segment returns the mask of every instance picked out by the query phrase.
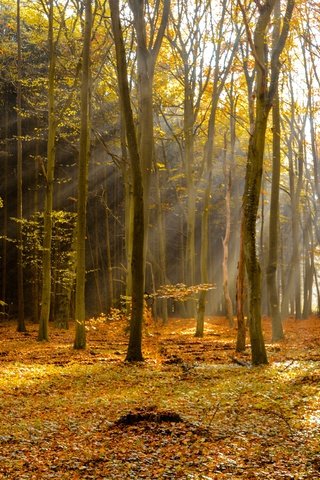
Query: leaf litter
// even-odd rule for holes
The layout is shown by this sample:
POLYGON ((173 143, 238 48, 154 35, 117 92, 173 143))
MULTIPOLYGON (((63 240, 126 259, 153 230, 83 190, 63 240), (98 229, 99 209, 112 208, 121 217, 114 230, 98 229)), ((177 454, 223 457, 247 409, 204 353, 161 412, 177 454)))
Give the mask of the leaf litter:
POLYGON ((320 320, 316 318, 300 321, 289 319, 285 322, 286 340, 277 344, 267 343, 271 336, 269 319, 265 319, 264 324, 270 366, 251 368, 249 350, 241 355, 235 353, 235 331, 229 328, 224 318, 207 318, 205 337, 201 340, 194 338, 194 320, 172 318, 168 325, 149 324, 144 336, 145 363, 130 365, 124 363, 127 338, 125 324, 122 320, 101 322, 88 332, 88 350, 75 352, 72 348, 74 330, 62 331, 51 327, 51 342, 37 343, 37 325, 28 324, 28 335, 18 334, 13 324, 1 323, 0 360, 1 367, 0 388, 1 401, 0 454, 0 479, 7 479, 191 479, 320 479, 320 390, 319 386, 320 346, 320 320), (234 363, 235 357, 244 363, 234 363))

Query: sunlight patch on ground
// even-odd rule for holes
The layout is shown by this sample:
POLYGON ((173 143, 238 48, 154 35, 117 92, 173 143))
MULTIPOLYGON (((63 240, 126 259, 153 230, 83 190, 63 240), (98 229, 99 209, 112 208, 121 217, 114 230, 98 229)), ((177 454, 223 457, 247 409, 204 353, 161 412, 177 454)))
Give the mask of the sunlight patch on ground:
POLYGON ((316 427, 320 427, 320 410, 318 410, 314 412, 307 417, 307 421, 311 426, 316 427))
MULTIPOLYGON (((183 329, 184 330, 179 329, 178 331, 173 331, 172 330, 171 335, 193 335, 195 334, 196 324, 195 325, 189 328, 183 329)), ((205 335, 216 334, 217 334, 217 329, 213 328, 212 329, 212 324, 205 322, 204 325, 204 329, 205 335)))

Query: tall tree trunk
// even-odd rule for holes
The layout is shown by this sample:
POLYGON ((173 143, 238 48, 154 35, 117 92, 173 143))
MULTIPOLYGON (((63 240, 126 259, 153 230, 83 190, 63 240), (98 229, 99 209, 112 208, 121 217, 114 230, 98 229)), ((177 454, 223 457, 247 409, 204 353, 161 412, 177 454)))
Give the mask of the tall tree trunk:
POLYGON ((106 257, 107 277, 108 281, 107 282, 108 286, 107 303, 107 310, 109 310, 113 307, 114 303, 114 298, 113 275, 112 259, 111 252, 111 246, 110 248, 111 242, 110 231, 109 208, 107 202, 107 192, 105 192, 105 200, 106 204, 105 215, 105 224, 106 246, 106 257))
MULTIPOLYGON (((210 168, 209 176, 207 182, 204 199, 204 206, 202 211, 201 222, 201 248, 200 263, 201 283, 207 284, 209 279, 208 276, 208 260, 209 238, 208 232, 209 226, 209 213, 210 197, 212 185, 212 171, 210 168)), ((204 323, 207 294, 207 290, 201 290, 199 294, 198 300, 197 311, 197 319, 195 335, 197 337, 203 337, 204 333, 204 323)))
MULTIPOLYGON (((279 208, 280 171, 281 158, 280 141, 280 112, 279 93, 277 88, 274 96, 272 113, 273 133, 273 146, 272 169, 271 197, 270 206, 269 229, 269 253, 267 271, 267 280, 269 300, 270 311, 272 322, 272 340, 275 342, 284 338, 279 303, 279 299, 277 283, 278 251, 279 208)), ((276 45, 280 34, 280 0, 277 0, 275 7, 274 14, 273 44, 276 45)))
POLYGON ((132 109, 130 99, 127 71, 126 57, 122 33, 119 15, 119 0, 109 0, 116 53, 119 91, 122 112, 125 123, 127 140, 131 166, 133 185, 133 234, 132 257, 131 272, 132 270, 132 308, 130 326, 130 334, 126 360, 130 362, 139 361, 143 361, 142 348, 142 328, 144 304, 144 204, 142 178, 141 172, 140 159, 132 109))
POLYGON ((86 222, 87 189, 88 177, 88 165, 90 153, 90 50, 92 23, 92 9, 91 0, 85 0, 85 16, 82 64, 81 99, 81 108, 79 158, 78 191, 77 208, 77 228, 76 251, 76 281, 75 304, 75 320, 76 328, 74 344, 74 349, 84 349, 86 345, 85 316, 85 271, 86 267, 85 256, 86 222))
MULTIPOLYGON (((211 99, 212 101, 209 120, 207 138, 204 150, 203 166, 205 173, 207 182, 203 200, 203 204, 201 218, 201 240, 200 261, 201 283, 208 283, 209 278, 208 271, 209 212, 212 187, 212 174, 214 155, 214 147, 216 128, 216 116, 221 94, 231 67, 233 58, 239 41, 235 40, 234 47, 222 72, 221 70, 220 59, 224 22, 227 9, 227 2, 223 0, 221 16, 219 23, 219 31, 217 39, 217 46, 215 63, 213 75, 213 86, 211 99)), ((203 336, 204 328, 205 309, 207 298, 207 290, 202 290, 199 294, 198 302, 196 331, 195 336, 203 336)))
POLYGON ((128 165, 128 155, 126 141, 126 135, 125 120, 122 111, 120 113, 120 137, 122 161, 122 173, 124 181, 125 207, 125 241, 126 263, 126 289, 125 293, 126 301, 126 310, 128 315, 131 308, 132 284, 132 274, 131 270, 132 258, 133 236, 133 188, 132 173, 131 169, 128 165))
MULTIPOLYGON (((312 230, 311 217, 307 213, 305 220, 303 235, 304 261, 304 272, 303 305, 302 318, 305 319, 309 317, 312 311, 312 299, 313 281, 314 259, 314 252, 313 245, 312 230)), ((308 207, 306 212, 310 211, 308 207)))
POLYGON ((243 212, 241 217, 240 234, 240 245, 239 254, 238 269, 236 291, 237 321, 237 332, 236 351, 241 352, 245 351, 246 345, 246 326, 244 314, 245 285, 245 271, 244 250, 243 233, 244 225, 243 212))
POLYGON ((266 56, 266 34, 270 21, 271 16, 276 0, 270 0, 258 5, 259 13, 253 40, 251 36, 244 8, 239 0, 239 4, 243 13, 249 37, 252 43, 251 47, 255 57, 256 77, 256 104, 254 124, 254 129, 249 140, 244 194, 243 199, 244 229, 244 255, 248 280, 249 300, 249 326, 251 343, 252 363, 256 365, 268 363, 261 323, 261 271, 256 250, 256 224, 259 202, 263 169, 263 162, 268 115, 272 106, 272 102, 277 88, 279 75, 279 58, 285 44, 294 5, 294 1, 288 0, 282 31, 276 46, 273 51, 270 66, 270 83, 268 88, 268 66, 266 56))
MULTIPOLYGON (((243 235, 244 233, 244 256, 248 280, 249 300, 249 327, 251 344, 252 360, 252 364, 268 364, 262 330, 261 319, 261 272, 256 250, 256 220, 260 194, 262 171, 263 156, 267 121, 267 117, 261 106, 257 109, 255 130, 249 141, 245 190, 243 198, 244 224, 243 235)), ((256 103, 260 103, 258 99, 256 103)))
POLYGON ((2 252, 2 266, 1 277, 2 281, 1 286, 1 301, 5 303, 0 306, 1 311, 2 315, 7 315, 7 305, 6 301, 7 293, 7 265, 8 261, 7 254, 7 245, 8 223, 8 168, 9 146, 8 136, 9 124, 9 116, 8 112, 9 108, 7 99, 5 100, 4 107, 4 119, 5 123, 4 134, 4 143, 3 176, 3 225, 2 233, 3 237, 2 252))
POLYGON ((47 152, 46 184, 45 197, 44 220, 43 256, 42 269, 42 284, 41 307, 39 325, 38 340, 43 341, 48 341, 49 337, 48 327, 49 321, 51 302, 51 251, 52 229, 53 190, 54 178, 55 154, 56 119, 55 116, 55 75, 56 57, 54 37, 54 29, 53 25, 54 19, 54 15, 53 0, 49 1, 49 21, 48 34, 49 56, 48 91, 48 129, 47 152))
POLYGON ((279 196, 280 174, 280 121, 279 98, 278 93, 276 93, 273 104, 273 162, 272 175, 271 196, 270 207, 269 230, 269 254, 267 270, 267 279, 269 299, 270 311, 272 322, 272 340, 275 342, 284 338, 279 303, 279 299, 277 283, 278 248, 279 211, 279 196))
MULTIPOLYGON (((129 0, 129 5, 133 13, 137 44, 138 91, 139 95, 139 154, 141 163, 144 203, 145 207, 149 206, 150 185, 154 154, 154 130, 153 107, 153 83, 156 60, 158 56, 164 35, 168 20, 170 7, 170 0, 163 0, 163 7, 161 16, 160 14, 160 2, 155 2, 154 7, 157 11, 154 18, 154 23, 150 26, 153 32, 150 36, 148 32, 148 27, 145 20, 145 7, 147 2, 144 0, 129 0), (160 19, 159 27, 156 34, 156 21, 160 19)), ((148 242, 149 208, 144 208, 144 240, 145 244, 144 249, 144 263, 146 268, 146 261, 148 242)))
MULTIPOLYGON (((194 285, 196 281, 195 278, 195 233, 196 211, 196 191, 194 179, 194 120, 194 113, 193 98, 194 92, 190 92, 190 86, 188 83, 189 72, 186 72, 184 81, 185 85, 184 102, 184 157, 187 191, 187 227, 186 250, 186 265, 185 269, 186 273, 186 281, 188 285, 194 285)), ((190 300, 188 303, 188 315, 194 316, 194 301, 190 300)), ((188 64, 184 69, 188 70, 188 64)))
POLYGON ((22 230, 23 208, 23 198, 22 194, 23 190, 22 167, 22 119, 21 115, 22 101, 22 87, 21 83, 22 79, 22 60, 20 18, 20 0, 17 0, 17 77, 17 129, 17 220, 17 270, 18 280, 17 284, 18 298, 18 319, 17 330, 20 332, 26 332, 26 327, 24 317, 24 293, 23 270, 23 247, 22 230))
POLYGON ((228 263, 229 255, 229 247, 231 224, 231 208, 230 204, 231 200, 231 173, 230 166, 227 165, 227 142, 225 137, 224 171, 225 183, 225 192, 226 218, 226 224, 225 235, 222 242, 223 244, 223 287, 224 299, 226 311, 226 316, 228 321, 231 328, 234 326, 232 301, 230 296, 229 287, 228 263))
MULTIPOLYGON (((237 327, 237 335, 236 350, 239 352, 245 351, 246 343, 246 324, 244 315, 245 301, 247 299, 245 291, 246 275, 245 268, 244 245, 244 220, 243 209, 241 210, 240 229, 238 271, 236 283, 237 327)), ((249 129, 250 135, 254 130, 254 120, 255 116, 254 111, 254 96, 253 92, 254 84, 254 72, 250 74, 248 63, 250 45, 247 43, 246 47, 246 52, 244 52, 241 43, 240 45, 243 67, 246 80, 249 122, 249 129)))
MULTIPOLYGON (((167 284, 166 265, 166 240, 165 233, 164 218, 162 209, 161 192, 160 187, 159 170, 156 164, 155 167, 155 181, 156 213, 156 217, 158 240, 159 273, 159 279, 157 287, 167 284)), ((163 298, 156 301, 160 301, 160 315, 162 319, 162 323, 166 325, 168 318, 167 299, 163 298)))

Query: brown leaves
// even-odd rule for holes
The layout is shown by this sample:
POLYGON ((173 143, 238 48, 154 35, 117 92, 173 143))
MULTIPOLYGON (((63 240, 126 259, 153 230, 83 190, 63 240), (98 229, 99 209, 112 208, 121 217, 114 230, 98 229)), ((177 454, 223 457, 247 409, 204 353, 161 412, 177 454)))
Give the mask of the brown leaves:
MULTIPOLYGON (((126 319, 111 321, 102 316, 88 332, 88 349, 82 353, 72 349, 73 331, 62 331, 51 327, 51 343, 37 343, 37 325, 28 325, 29 336, 18 334, 13 324, 1 323, 0 358, 1 375, 0 432, 0 478, 41 479, 163 479, 212 479, 319 478, 319 445, 320 425, 319 406, 320 390, 318 374, 320 363, 316 358, 319 354, 320 322, 314 318, 304 321, 289 320, 285 322, 286 340, 276 345, 267 344, 268 354, 273 363, 265 368, 245 368, 231 362, 234 356, 235 332, 229 328, 224 318, 215 317, 206 319, 204 339, 194 338, 195 319, 170 319, 167 326, 150 323, 144 343, 146 362, 142 365, 127 365, 123 362, 127 344, 125 331, 126 319)), ((271 337, 270 320, 263 319, 267 342, 271 337)), ((251 355, 247 352, 238 358, 247 363, 251 355)))

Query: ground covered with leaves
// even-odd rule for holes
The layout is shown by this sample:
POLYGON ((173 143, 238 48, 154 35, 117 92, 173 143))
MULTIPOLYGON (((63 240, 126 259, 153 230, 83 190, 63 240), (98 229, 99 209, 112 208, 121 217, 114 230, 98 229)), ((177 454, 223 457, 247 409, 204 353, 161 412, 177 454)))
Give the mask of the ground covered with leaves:
MULTIPOLYGON (((64 331, 51 327, 50 343, 37 343, 37 326, 29 324, 27 334, 18 334, 13 323, 0 322, 0 479, 120 479, 204 479, 320 479, 320 318, 298 321, 289 318, 285 323, 286 340, 276 344, 266 343, 270 365, 263 367, 250 367, 250 352, 240 356, 234 350, 236 331, 229 329, 224 318, 207 318, 204 339, 194 338, 195 325, 193 320, 171 319, 167 326, 149 325, 144 335, 144 363, 132 365, 124 364, 127 341, 125 323, 120 320, 108 321, 104 317, 89 322, 87 351, 74 351, 72 347, 74 330, 64 331)), ((266 341, 270 341, 270 322, 265 318, 264 325, 266 341)))

